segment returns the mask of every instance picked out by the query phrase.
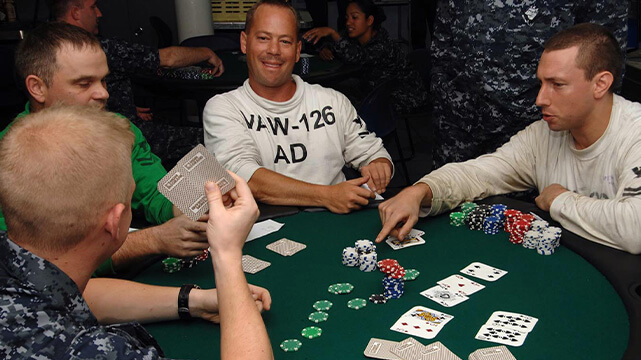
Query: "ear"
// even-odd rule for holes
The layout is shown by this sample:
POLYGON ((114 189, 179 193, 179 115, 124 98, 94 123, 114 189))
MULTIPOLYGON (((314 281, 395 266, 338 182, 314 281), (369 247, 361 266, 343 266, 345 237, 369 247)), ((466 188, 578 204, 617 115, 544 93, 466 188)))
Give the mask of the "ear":
POLYGON ((74 5, 72 5, 70 10, 69 11, 69 16, 74 22, 78 22, 80 20, 81 16, 81 12, 82 8, 78 6, 74 5))
POLYGON ((247 35, 245 31, 241 31, 240 38, 241 51, 245 54, 247 53, 247 35))
POLYGON ((298 62, 299 61, 302 48, 302 43, 299 39, 299 41, 297 41, 296 57, 296 61, 294 62, 298 62))
POLYGON ((105 231, 110 234, 113 240, 120 241, 120 228, 122 217, 126 207, 123 203, 119 203, 110 208, 105 221, 104 228, 105 231))
POLYGON ((35 75, 28 75, 25 80, 25 84, 26 88, 30 95, 36 102, 40 103, 44 103, 47 97, 48 89, 47 85, 45 83, 42 79, 35 75))
POLYGON ((367 24, 368 26, 372 26, 374 21, 374 17, 375 16, 371 15, 369 16, 368 16, 367 20, 367 24))
POLYGON ((614 80, 612 73, 608 71, 603 71, 595 75, 593 79, 594 89, 594 95, 595 99, 600 99, 608 93, 610 89, 613 84, 614 80))

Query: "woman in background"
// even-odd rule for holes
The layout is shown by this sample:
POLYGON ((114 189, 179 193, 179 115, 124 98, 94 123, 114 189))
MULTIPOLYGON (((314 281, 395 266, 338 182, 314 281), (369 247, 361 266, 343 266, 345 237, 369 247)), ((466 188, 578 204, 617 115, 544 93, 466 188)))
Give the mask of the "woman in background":
POLYGON ((303 35, 304 39, 316 45, 321 38, 330 37, 333 41, 329 47, 323 48, 320 53, 321 58, 325 60, 332 60, 335 56, 345 63, 363 66, 357 93, 345 94, 352 99, 360 100, 376 86, 389 79, 396 79, 395 89, 391 93, 393 107, 399 113, 407 113, 425 105, 427 101, 427 94, 421 78, 408 61, 405 53, 399 44, 390 39, 386 30, 380 26, 386 17, 382 9, 374 4, 372 0, 351 0, 348 5, 346 15, 346 31, 339 34, 335 29, 327 27, 314 28, 303 35))

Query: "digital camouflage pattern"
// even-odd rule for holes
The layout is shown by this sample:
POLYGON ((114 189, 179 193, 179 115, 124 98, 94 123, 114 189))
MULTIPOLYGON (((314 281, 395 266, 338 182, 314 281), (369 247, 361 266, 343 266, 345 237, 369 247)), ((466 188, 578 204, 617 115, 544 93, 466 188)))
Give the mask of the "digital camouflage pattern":
POLYGON ((55 265, 33 254, 14 243, 4 235, 0 235, 0 357, 7 359, 24 359, 29 358, 42 360, 55 359, 158 359, 164 355, 153 338, 137 323, 129 323, 116 326, 101 326, 90 311, 75 283, 55 265))
POLYGON ((106 55, 110 73, 106 78, 107 88, 110 96, 107 103, 108 110, 122 114, 132 121, 143 133, 151 146, 152 152, 161 158, 166 167, 172 166, 198 144, 203 143, 203 131, 201 127, 174 126, 158 121, 161 114, 155 113, 155 121, 144 121, 138 118, 137 115, 131 78, 134 74, 143 74, 156 75, 160 66, 160 59, 158 50, 144 45, 132 43, 122 40, 110 38, 101 40, 101 44, 106 55))
POLYGON ((360 45, 356 39, 349 38, 345 32, 341 33, 341 39, 332 45, 332 50, 339 60, 349 64, 356 64, 362 67, 360 78, 363 91, 366 95, 378 85, 389 79, 396 79, 398 82, 391 94, 392 105, 398 113, 408 113, 427 104, 427 92, 420 76, 412 67, 408 60, 405 52, 397 43, 390 39, 386 30, 382 27, 366 44, 360 45))
POLYGON ((616 36, 624 50, 627 37, 627 22, 628 2, 617 0, 582 0, 573 2, 554 0, 439 0, 431 48, 432 56, 431 91, 434 105, 433 114, 435 132, 434 157, 435 168, 447 163, 467 160, 495 150, 517 132, 541 117, 535 102, 539 86, 536 76, 538 61, 543 51, 544 42, 559 31, 582 22, 592 22, 604 25, 616 36))

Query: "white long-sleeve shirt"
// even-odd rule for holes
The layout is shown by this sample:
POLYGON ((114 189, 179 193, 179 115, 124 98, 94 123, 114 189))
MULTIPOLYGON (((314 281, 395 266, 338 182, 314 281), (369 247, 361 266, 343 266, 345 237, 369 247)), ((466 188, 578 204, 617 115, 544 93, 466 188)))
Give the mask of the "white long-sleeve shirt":
POLYGON ((347 164, 358 170, 378 157, 392 160, 379 138, 367 131, 366 127, 347 98, 334 90, 306 83, 299 76, 293 75, 296 85, 296 92, 290 100, 283 102, 275 102, 262 98, 252 90, 248 80, 238 89, 215 96, 206 103, 203 116, 206 146, 222 165, 248 181, 259 167, 263 167, 295 179, 315 184, 332 185, 346 181, 341 169, 347 164))
POLYGON ((462 202, 536 187, 540 192, 547 186, 558 183, 570 191, 561 194, 552 202, 550 210, 551 216, 565 228, 590 240, 635 254, 641 253, 641 104, 629 101, 615 94, 608 128, 597 141, 586 149, 576 150, 570 131, 551 131, 543 120, 534 123, 518 133, 494 153, 461 163, 448 164, 425 176, 420 180, 431 187, 434 197, 430 209, 421 209, 421 216, 438 214, 453 208, 462 202))

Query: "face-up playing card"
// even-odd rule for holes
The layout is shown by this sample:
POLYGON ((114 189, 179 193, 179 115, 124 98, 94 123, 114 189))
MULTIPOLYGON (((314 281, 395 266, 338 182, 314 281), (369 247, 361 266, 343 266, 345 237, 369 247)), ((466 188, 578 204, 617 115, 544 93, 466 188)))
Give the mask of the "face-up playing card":
POLYGON ((430 339, 434 338, 448 322, 455 318, 451 315, 447 314, 421 306, 415 306, 399 318, 390 329, 394 331, 405 333, 423 338, 430 339))
POLYGON ((210 209, 207 200, 204 186, 207 181, 213 181, 218 185, 222 193, 225 194, 235 186, 235 181, 215 158, 202 144, 199 144, 180 160, 172 170, 167 173, 158 183, 157 187, 160 192, 188 217, 194 221, 198 219, 210 209))
POLYGON ((503 311, 495 311, 491 316, 485 324, 490 325, 500 326, 519 331, 524 332, 531 332, 538 321, 538 319, 530 316, 521 314, 503 311))
POLYGON ((474 262, 469 265, 460 271, 461 273, 489 281, 496 281, 508 272, 479 262, 474 262))
POLYGON ((269 262, 258 259, 249 255, 242 255, 242 263, 243 271, 252 274, 254 274, 266 268, 272 264, 269 262))
POLYGON ((469 360, 517 360, 505 346, 495 346, 476 350, 469 355, 469 360))
POLYGON ((284 238, 276 241, 266 246, 266 248, 284 256, 290 256, 306 248, 306 245, 301 243, 297 242, 284 238))
POLYGON ((528 333, 526 332, 522 332, 504 327, 492 325, 484 324, 480 329, 476 335, 475 339, 498 343, 505 345, 513 346, 517 347, 523 344, 528 333))
POLYGON ((468 296, 486 287, 485 286, 464 277, 460 275, 452 275, 449 277, 444 279, 437 282, 437 284, 441 285, 450 290, 468 296))
POLYGON ((375 338, 371 338, 365 350, 364 351, 364 355, 371 358, 390 360, 404 360, 391 352, 390 350, 392 346, 398 344, 398 342, 375 338))
POLYGON ((441 285, 437 285, 424 291, 420 293, 420 294, 446 307, 451 307, 456 305, 469 299, 468 297, 457 292, 451 290, 441 285))
POLYGON ((397 239, 396 237, 390 236, 386 239, 386 243, 394 250, 397 250, 409 247, 418 245, 425 244, 425 240, 421 236, 425 234, 423 230, 412 229, 408 235, 402 240, 397 239))

